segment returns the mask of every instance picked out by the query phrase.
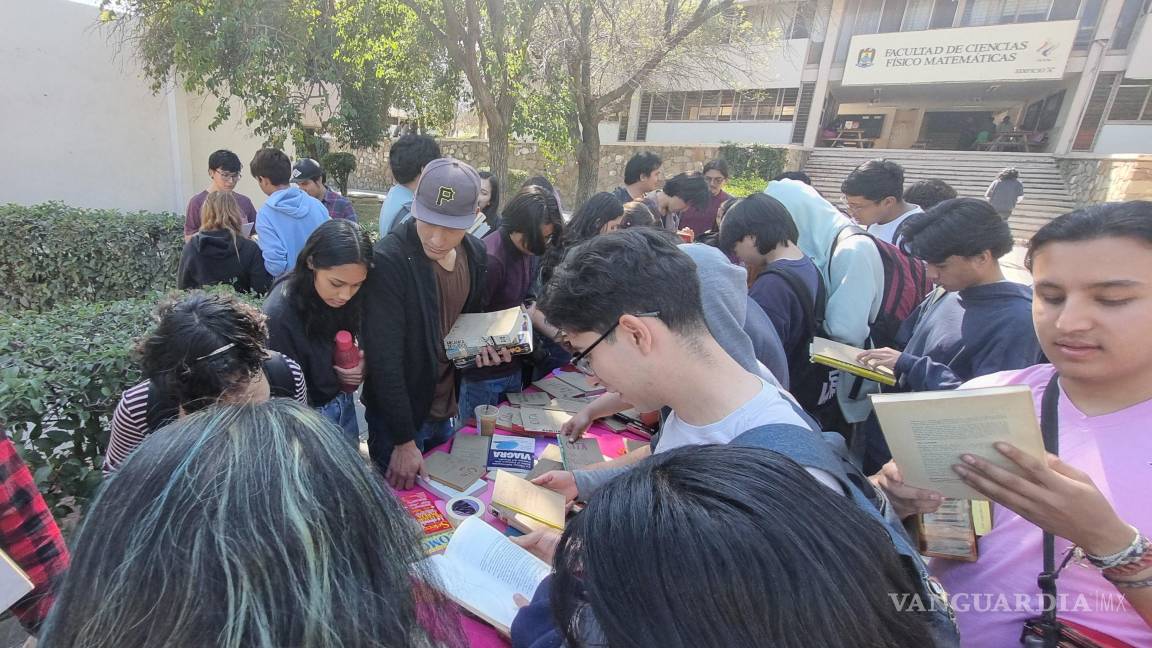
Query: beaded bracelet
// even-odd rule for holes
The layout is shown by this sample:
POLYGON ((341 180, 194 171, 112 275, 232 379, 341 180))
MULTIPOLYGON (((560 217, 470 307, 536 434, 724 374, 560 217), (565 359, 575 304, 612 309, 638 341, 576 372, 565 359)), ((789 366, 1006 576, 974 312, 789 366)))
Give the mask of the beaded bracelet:
POLYGON ((1133 576, 1139 574, 1152 567, 1152 546, 1136 559, 1136 561, 1113 567, 1102 570, 1103 575, 1110 580, 1114 577, 1118 577, 1133 576))
POLYGON ((1128 547, 1114 554, 1103 556, 1097 556, 1081 552, 1086 559, 1094 566, 1100 569, 1108 569, 1126 565, 1140 561, 1142 557, 1149 549, 1152 544, 1149 539, 1133 527, 1135 537, 1128 547))

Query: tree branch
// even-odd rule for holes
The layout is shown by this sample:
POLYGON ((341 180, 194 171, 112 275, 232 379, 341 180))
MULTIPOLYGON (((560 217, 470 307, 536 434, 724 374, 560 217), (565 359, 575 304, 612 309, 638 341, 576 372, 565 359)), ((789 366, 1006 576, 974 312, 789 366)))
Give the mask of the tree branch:
POLYGON ((663 45, 650 55, 633 74, 616 88, 600 96, 595 102, 595 108, 599 113, 613 106, 642 85, 666 56, 697 29, 709 20, 727 9, 734 4, 734 0, 723 0, 712 8, 708 8, 711 0, 701 0, 691 18, 672 35, 664 41, 663 45))

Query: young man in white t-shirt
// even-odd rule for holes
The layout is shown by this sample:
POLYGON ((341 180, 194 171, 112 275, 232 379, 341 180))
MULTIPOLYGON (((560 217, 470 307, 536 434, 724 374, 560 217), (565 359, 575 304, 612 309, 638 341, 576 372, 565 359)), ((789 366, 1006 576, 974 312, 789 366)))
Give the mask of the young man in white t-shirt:
MULTIPOLYGON (((773 424, 795 427, 798 433, 814 434, 795 405, 783 397, 777 388, 741 366, 712 336, 705 321, 695 264, 669 234, 648 228, 636 228, 598 237, 573 250, 555 272, 538 307, 551 323, 563 330, 574 349, 573 364, 641 412, 668 407, 672 410, 652 446, 652 452, 663 452, 680 446, 729 442, 751 428, 773 424)), ((573 473, 558 470, 541 476, 535 482, 563 493, 570 499, 585 497, 615 471, 606 468, 573 473)), ((634 463, 648 454, 634 452, 612 464, 634 463)), ((814 476, 839 491, 833 478, 813 469, 814 476)))
POLYGON ((852 217, 860 224, 866 227, 868 232, 878 239, 898 246, 900 227, 909 216, 923 211, 919 206, 904 202, 904 170, 898 163, 884 159, 874 159, 861 164, 846 177, 841 186, 844 201, 852 217))

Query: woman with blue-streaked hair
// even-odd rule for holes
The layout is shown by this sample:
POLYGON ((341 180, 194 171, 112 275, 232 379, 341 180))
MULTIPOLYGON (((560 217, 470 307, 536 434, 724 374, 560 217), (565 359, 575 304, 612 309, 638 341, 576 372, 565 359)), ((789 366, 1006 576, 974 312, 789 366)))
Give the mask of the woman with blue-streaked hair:
POLYGON ((306 407, 291 400, 280 399, 252 405, 212 407, 181 419, 151 436, 110 479, 87 513, 75 542, 72 564, 41 636, 41 647, 142 648, 146 647, 309 648, 461 646, 464 640, 454 610, 428 585, 430 578, 420 565, 419 531, 380 479, 334 426, 306 407))

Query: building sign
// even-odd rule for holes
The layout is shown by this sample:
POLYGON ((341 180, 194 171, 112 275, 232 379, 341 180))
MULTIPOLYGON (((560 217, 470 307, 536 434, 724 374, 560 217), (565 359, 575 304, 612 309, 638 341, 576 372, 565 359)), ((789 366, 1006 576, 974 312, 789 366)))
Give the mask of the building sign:
POLYGON ((1076 34, 1077 20, 978 27, 862 35, 852 37, 842 85, 879 85, 954 82, 978 82, 1062 78, 1076 34))

